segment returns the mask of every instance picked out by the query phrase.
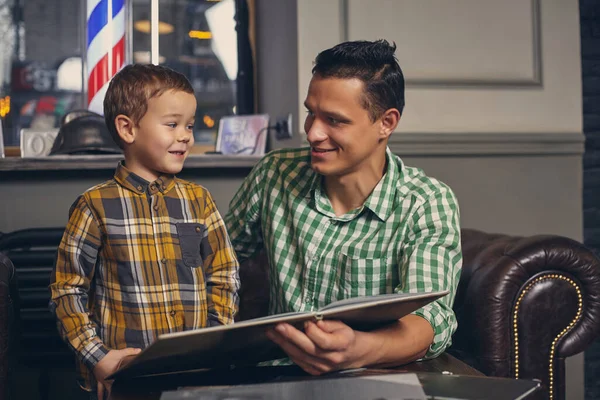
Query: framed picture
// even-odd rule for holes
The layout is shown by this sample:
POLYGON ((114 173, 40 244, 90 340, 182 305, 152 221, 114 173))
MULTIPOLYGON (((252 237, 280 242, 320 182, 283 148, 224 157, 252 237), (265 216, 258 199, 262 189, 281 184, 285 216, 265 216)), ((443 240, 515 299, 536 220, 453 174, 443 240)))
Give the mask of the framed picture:
POLYGON ((252 155, 261 156, 265 154, 269 125, 269 116, 266 114, 258 114, 256 115, 226 116, 220 119, 218 132, 217 136, 216 151, 228 155, 252 155))

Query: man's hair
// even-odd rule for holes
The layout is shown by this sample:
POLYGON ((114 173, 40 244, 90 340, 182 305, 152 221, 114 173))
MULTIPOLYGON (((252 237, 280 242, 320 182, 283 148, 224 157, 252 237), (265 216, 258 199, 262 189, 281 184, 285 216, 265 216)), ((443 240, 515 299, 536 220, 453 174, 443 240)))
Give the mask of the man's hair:
POLYGON ((103 105, 105 121, 113 139, 119 146, 124 147, 115 126, 115 118, 119 115, 130 117, 136 126, 146 113, 148 108, 148 101, 152 98, 160 95, 169 90, 182 91, 191 94, 195 94, 192 85, 184 75, 167 67, 149 64, 133 64, 126 66, 113 77, 106 92, 103 105))
POLYGON ((404 92, 404 79, 402 71, 395 56, 396 44, 391 45, 385 40, 372 41, 357 41, 345 42, 323 51, 317 55, 311 74, 324 78, 330 78, 349 79, 356 78, 362 81, 364 85, 364 92, 361 101, 362 106, 369 112, 370 119, 374 121, 381 117, 384 112, 391 108, 396 108, 402 114, 405 103, 404 92))

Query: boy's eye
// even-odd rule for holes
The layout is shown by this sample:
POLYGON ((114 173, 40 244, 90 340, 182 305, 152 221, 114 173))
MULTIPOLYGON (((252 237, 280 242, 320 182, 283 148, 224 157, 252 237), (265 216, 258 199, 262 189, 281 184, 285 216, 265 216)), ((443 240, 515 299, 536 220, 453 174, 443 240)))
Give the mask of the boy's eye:
POLYGON ((187 126, 188 131, 189 130, 193 130, 194 126, 194 124, 191 124, 187 126))
POLYGON ((167 123, 166 125, 171 128, 174 128, 178 125, 175 123, 167 123))

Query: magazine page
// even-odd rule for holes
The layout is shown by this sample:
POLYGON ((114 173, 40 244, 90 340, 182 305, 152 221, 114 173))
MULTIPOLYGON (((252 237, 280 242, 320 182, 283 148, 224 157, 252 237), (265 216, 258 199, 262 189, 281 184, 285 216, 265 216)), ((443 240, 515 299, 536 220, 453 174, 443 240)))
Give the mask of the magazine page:
POLYGON ((417 310, 431 302, 448 294, 448 291, 438 291, 440 292, 417 293, 406 293, 390 294, 360 298, 356 301, 353 299, 343 300, 339 302, 333 303, 321 310, 316 317, 318 319, 335 319, 343 321, 354 329, 364 331, 369 331, 394 322, 403 317, 417 310))
POLYGON ((373 296, 364 296, 344 299, 332 303, 320 309, 320 312, 332 310, 339 310, 343 308, 354 307, 363 307, 370 304, 391 303, 424 298, 435 297, 441 297, 447 294, 449 291, 442 291, 438 292, 418 293, 399 293, 385 294, 373 296))
POLYGON ((448 293, 440 292, 374 296, 360 300, 351 299, 338 302, 337 306, 322 310, 318 313, 289 313, 244 321, 228 325, 162 335, 154 343, 144 350, 115 374, 111 378, 121 378, 184 371, 196 369, 249 365, 281 357, 283 353, 265 334, 267 329, 285 321, 301 330, 305 320, 325 318, 341 320, 357 330, 368 331, 393 322, 448 293))

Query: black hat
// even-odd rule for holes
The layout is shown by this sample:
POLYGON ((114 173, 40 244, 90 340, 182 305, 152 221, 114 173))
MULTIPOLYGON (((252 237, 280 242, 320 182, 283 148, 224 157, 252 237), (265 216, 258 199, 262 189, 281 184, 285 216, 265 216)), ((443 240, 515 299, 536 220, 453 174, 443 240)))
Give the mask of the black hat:
POLYGON ((52 147, 50 151, 50 155, 68 154, 72 155, 77 154, 122 154, 122 151, 112 138, 108 129, 102 116, 87 110, 76 110, 70 112, 63 117, 61 126, 52 147))

